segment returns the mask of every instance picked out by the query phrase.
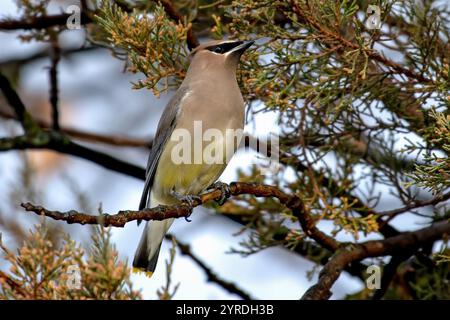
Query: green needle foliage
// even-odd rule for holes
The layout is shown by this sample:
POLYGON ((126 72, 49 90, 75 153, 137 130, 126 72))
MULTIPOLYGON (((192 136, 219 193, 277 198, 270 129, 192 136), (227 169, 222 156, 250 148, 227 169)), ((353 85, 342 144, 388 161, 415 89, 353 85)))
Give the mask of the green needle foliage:
POLYGON ((430 128, 431 132, 428 133, 429 140, 442 148, 442 152, 430 152, 425 155, 426 164, 416 165, 416 170, 411 175, 412 180, 411 185, 415 184, 428 189, 436 194, 447 188, 450 183, 450 164, 449 159, 445 155, 450 152, 450 115, 436 111, 432 111, 430 114, 431 118, 435 120, 434 126, 430 128))
POLYGON ((131 271, 125 262, 119 260, 117 252, 110 240, 110 231, 100 227, 94 229, 91 248, 88 253, 66 234, 57 244, 50 238, 50 234, 44 224, 40 224, 30 231, 22 246, 18 248, 17 253, 12 252, 0 242, 0 246, 2 253, 10 264, 9 272, 0 274, 0 299, 103 299, 140 299, 140 293, 133 289, 129 278, 131 271))
POLYGON ((102 31, 95 38, 100 39, 104 38, 111 46, 115 56, 126 60, 129 71, 135 73, 140 72, 146 77, 133 85, 134 89, 146 88, 151 89, 155 95, 159 95, 159 93, 178 86, 187 69, 187 57, 189 53, 185 45, 186 39, 187 27, 168 18, 163 8, 158 5, 150 12, 135 9, 131 12, 126 12, 118 6, 108 1, 104 1, 100 5, 95 19, 102 31))

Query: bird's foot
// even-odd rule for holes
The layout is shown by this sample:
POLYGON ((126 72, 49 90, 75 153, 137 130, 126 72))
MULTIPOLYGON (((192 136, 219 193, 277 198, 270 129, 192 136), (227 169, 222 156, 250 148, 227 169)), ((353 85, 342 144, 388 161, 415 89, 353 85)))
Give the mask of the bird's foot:
MULTIPOLYGON (((179 193, 174 190, 172 190, 171 193, 172 196, 179 201, 185 203, 190 207, 192 208, 196 202, 201 202, 201 197, 200 197, 196 195, 183 195, 179 193)), ((189 215, 185 217, 185 219, 187 222, 191 222, 190 218, 189 220, 190 215, 189 213, 189 215)))
POLYGON ((231 196, 231 191, 229 185, 225 183, 218 181, 214 183, 207 189, 211 190, 218 189, 221 191, 221 196, 218 200, 217 198, 216 201, 220 206, 224 204, 227 199, 231 196))

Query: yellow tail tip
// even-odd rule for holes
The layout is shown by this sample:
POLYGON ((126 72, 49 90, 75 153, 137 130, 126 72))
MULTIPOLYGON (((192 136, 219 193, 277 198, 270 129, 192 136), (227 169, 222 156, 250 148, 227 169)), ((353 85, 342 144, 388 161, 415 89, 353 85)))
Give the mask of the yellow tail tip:
POLYGON ((133 273, 138 274, 144 274, 146 277, 151 278, 153 274, 153 272, 149 271, 147 271, 144 269, 133 267, 132 270, 133 273))

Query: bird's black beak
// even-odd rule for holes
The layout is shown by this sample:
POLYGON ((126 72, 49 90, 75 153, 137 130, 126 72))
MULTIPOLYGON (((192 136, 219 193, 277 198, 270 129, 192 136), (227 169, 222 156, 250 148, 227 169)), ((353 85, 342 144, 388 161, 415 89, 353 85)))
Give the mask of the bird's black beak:
POLYGON ((237 53, 241 54, 243 53, 254 44, 255 41, 251 40, 252 41, 242 41, 242 43, 231 50, 232 53, 237 53))

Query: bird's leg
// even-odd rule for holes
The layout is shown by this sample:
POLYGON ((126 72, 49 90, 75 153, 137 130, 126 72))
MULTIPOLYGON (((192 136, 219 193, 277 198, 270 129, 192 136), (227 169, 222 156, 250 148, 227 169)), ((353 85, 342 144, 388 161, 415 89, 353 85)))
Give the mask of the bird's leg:
MULTIPOLYGON (((193 206, 196 201, 200 201, 201 203, 201 197, 194 195, 183 195, 172 189, 170 193, 171 195, 172 196, 179 201, 182 202, 186 203, 192 208, 193 206)), ((189 220, 190 213, 189 215, 185 217, 185 219, 187 222, 191 222, 190 218, 189 220)))
POLYGON ((218 181, 214 183, 206 190, 211 190, 218 189, 220 190, 222 194, 220 198, 217 200, 216 201, 220 206, 224 204, 224 203, 231 195, 231 191, 229 185, 225 183, 218 181))

